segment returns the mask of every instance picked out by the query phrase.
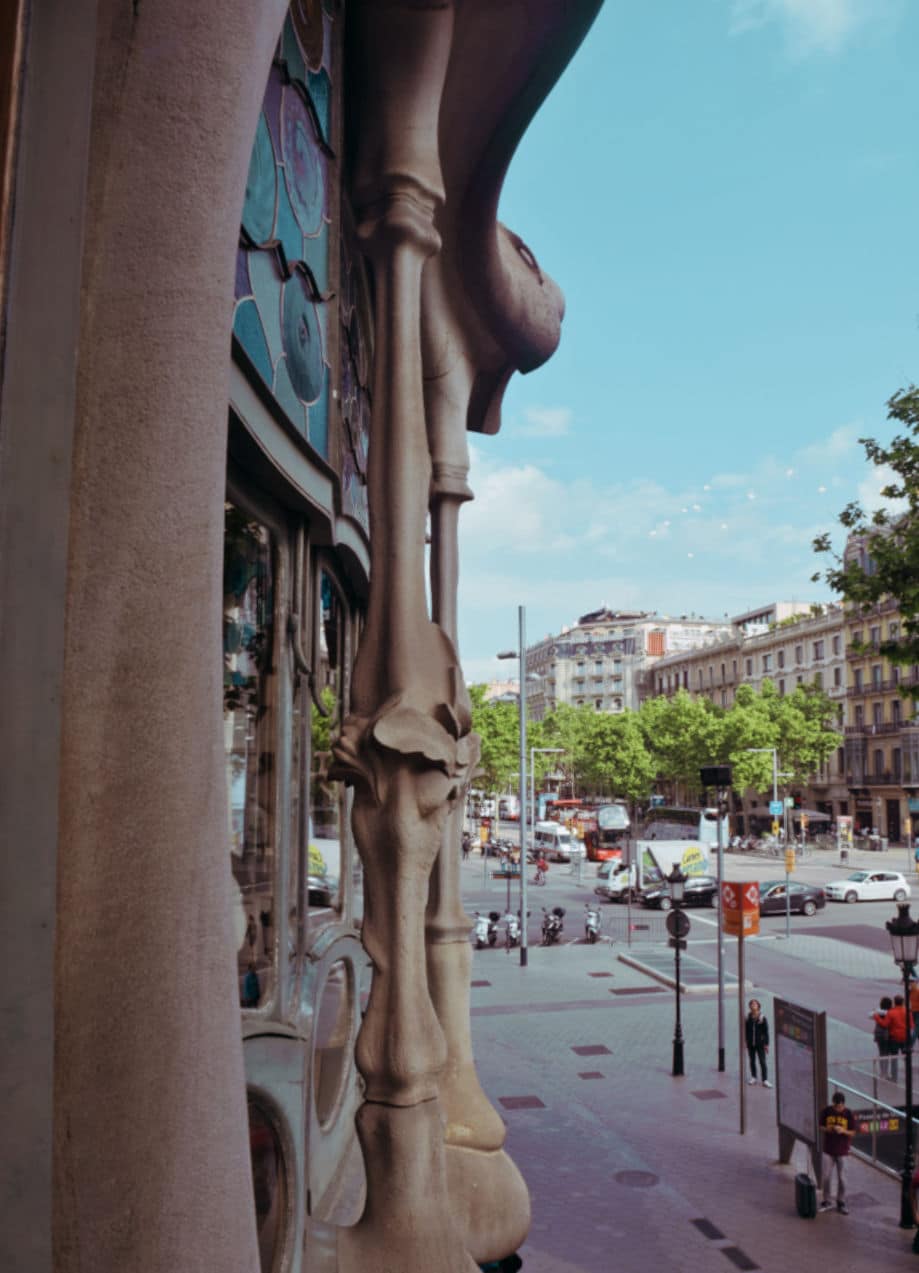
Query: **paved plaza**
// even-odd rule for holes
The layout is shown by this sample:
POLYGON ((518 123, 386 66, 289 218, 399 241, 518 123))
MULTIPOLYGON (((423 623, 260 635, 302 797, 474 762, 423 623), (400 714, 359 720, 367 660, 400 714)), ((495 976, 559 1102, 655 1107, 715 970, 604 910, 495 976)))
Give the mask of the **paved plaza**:
MULTIPOLYGON (((802 1145, 792 1165, 779 1164, 774 1090, 745 1086, 746 1130, 740 1134, 736 981, 726 997, 726 1073, 717 1069, 717 996, 702 990, 682 996, 686 1077, 671 1077, 674 993, 642 970, 619 961, 620 943, 530 949, 528 968, 520 969, 518 951, 489 950, 475 955, 471 1012, 476 1060, 483 1086, 508 1124, 507 1146, 531 1187, 533 1214, 530 1236, 521 1251, 525 1273, 709 1273, 737 1268, 782 1273, 819 1260, 836 1273, 919 1264, 910 1251, 912 1234, 899 1228, 899 1182, 852 1157, 848 1217, 832 1211, 805 1222, 794 1206, 794 1173, 805 1165, 802 1145)), ((828 1022, 829 1060, 872 1055, 871 1034, 831 1018, 828 1022)), ((805 963, 831 957, 825 938, 796 936, 784 953, 805 963)), ((755 989, 772 1023, 772 995, 759 983, 755 989)))

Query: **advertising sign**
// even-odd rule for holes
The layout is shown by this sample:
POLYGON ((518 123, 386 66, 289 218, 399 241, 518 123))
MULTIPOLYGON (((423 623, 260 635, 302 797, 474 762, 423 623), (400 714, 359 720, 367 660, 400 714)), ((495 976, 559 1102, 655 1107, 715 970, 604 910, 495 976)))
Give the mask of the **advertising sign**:
POLYGON ((759 934, 759 888, 757 882, 735 882, 723 881, 721 888, 721 909, 723 930, 726 934, 745 937, 759 934))

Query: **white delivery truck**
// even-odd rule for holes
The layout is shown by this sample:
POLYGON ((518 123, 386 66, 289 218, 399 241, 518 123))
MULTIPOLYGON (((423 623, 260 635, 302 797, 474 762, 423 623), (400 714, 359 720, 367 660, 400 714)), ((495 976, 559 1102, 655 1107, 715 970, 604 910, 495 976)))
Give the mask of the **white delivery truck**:
MULTIPOLYGON (((646 887, 661 882, 677 863, 685 875, 705 875, 710 873, 709 860, 710 849, 717 844, 717 810, 657 808, 650 811, 638 838, 630 840, 623 848, 623 858, 602 863, 598 871, 599 881, 594 894, 608 901, 625 901, 630 894, 637 898, 646 887)), ((727 828, 723 825, 723 844, 728 842, 727 828)))

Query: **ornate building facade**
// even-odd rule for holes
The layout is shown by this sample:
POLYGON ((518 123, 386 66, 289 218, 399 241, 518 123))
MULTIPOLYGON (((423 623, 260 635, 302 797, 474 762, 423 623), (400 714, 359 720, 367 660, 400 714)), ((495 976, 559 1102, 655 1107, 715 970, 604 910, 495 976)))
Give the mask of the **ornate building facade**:
POLYGON ((466 431, 496 432, 508 379, 545 361, 559 341, 563 297, 527 246, 495 218, 505 171, 522 132, 587 32, 600 0, 452 4, 445 0, 271 0, 266 5, 82 0, 67 6, 20 0, 4 10, 0 56, 2 378, 0 382, 0 661, 4 683, 3 907, 10 940, 2 1000, 6 1153, 0 1195, 18 1219, 0 1232, 0 1266, 46 1273, 326 1271, 469 1270, 515 1251, 530 1223, 527 1187, 503 1148, 504 1125, 477 1083, 468 1031, 469 924, 458 895, 462 796, 478 754, 456 650, 457 517, 469 491, 466 431), (424 536, 432 534, 428 610, 424 536))

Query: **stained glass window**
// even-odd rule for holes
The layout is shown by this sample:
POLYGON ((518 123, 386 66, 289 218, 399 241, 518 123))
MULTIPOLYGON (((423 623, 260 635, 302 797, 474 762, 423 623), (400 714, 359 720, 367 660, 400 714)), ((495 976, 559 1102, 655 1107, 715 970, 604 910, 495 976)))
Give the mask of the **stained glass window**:
POLYGON ((332 107, 332 48, 336 25, 331 5, 321 5, 319 0, 296 0, 288 13, 269 77, 251 155, 242 216, 236 279, 233 333, 243 353, 296 428, 324 458, 329 458, 329 411, 332 357, 330 350, 330 237, 332 217, 332 184, 338 181, 336 158, 331 147, 332 107))
POLYGON ((371 326, 369 295, 362 259, 356 247, 350 228, 343 220, 341 238, 340 301, 339 305, 341 378, 340 391, 342 422, 341 468, 343 509, 362 525, 369 535, 369 518, 367 488, 367 460, 371 414, 371 326))

